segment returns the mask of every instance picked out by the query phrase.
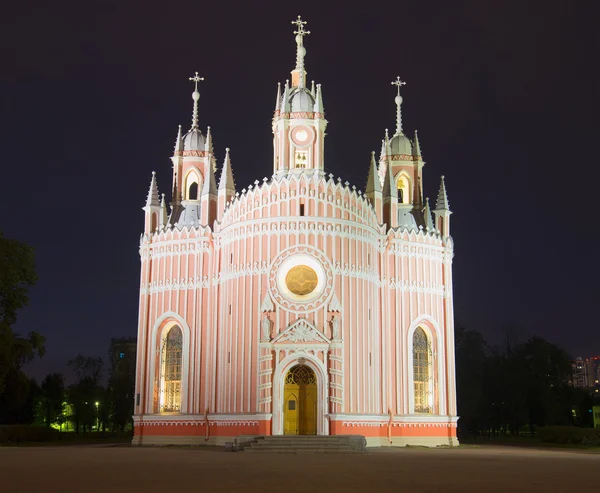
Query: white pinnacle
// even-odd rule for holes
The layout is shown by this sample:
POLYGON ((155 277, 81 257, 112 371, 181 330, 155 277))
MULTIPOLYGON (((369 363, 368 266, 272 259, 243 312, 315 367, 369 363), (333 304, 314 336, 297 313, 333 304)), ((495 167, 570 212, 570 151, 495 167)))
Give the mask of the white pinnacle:
POLYGON ((194 102, 193 105, 192 128, 198 128, 198 103, 200 96, 198 89, 198 82, 203 81, 204 78, 198 76, 198 72, 195 72, 195 76, 188 79, 195 83, 195 89, 192 94, 192 98, 194 102))
POLYGON ((401 105, 403 100, 400 94, 400 90, 401 86, 406 85, 406 82, 402 81, 398 75, 396 81, 391 82, 391 84, 397 86, 397 95, 395 101, 397 107, 397 111, 396 134, 399 135, 403 134, 402 127, 401 105))
POLYGON ((304 31, 304 25, 306 25, 306 21, 302 21, 300 14, 297 19, 297 20, 290 22, 297 26, 297 30, 293 32, 296 36, 295 39, 297 46, 297 54, 295 71, 299 72, 299 87, 303 88, 305 85, 305 81, 304 58, 306 54, 306 50, 303 45, 303 36, 310 34, 310 31, 304 31))

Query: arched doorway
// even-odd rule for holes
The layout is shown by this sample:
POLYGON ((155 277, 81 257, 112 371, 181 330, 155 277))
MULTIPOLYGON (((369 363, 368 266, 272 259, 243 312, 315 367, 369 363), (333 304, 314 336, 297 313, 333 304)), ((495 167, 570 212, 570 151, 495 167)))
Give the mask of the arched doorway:
POLYGON ((301 364, 293 367, 289 370, 286 376, 284 386, 284 435, 315 435, 317 432, 317 381, 315 373, 310 367, 301 364))

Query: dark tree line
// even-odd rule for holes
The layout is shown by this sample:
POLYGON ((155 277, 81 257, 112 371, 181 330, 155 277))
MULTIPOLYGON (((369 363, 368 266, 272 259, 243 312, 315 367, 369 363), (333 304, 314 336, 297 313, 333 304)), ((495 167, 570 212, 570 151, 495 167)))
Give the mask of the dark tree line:
POLYGON ((456 331, 456 367, 459 432, 462 437, 486 435, 534 433, 538 427, 558 425, 565 426, 593 426, 593 418, 591 412, 592 398, 588 390, 575 388, 570 385, 572 372, 571 359, 562 348, 536 336, 519 343, 515 329, 506 329, 503 347, 490 347, 479 332, 458 327, 456 331))
POLYGON ((33 331, 24 336, 14 331, 18 311, 27 305, 29 300, 29 290, 37 280, 34 249, 27 244, 6 238, 0 232, 0 424, 40 424, 59 426, 68 420, 77 432, 98 429, 124 430, 131 421, 133 412, 134 372, 133 363, 129 362, 130 367, 117 366, 121 370, 110 373, 107 387, 102 385, 103 359, 78 355, 67 364, 77 378, 76 382, 66 387, 64 376, 58 373, 50 373, 39 385, 22 371, 23 366, 37 357, 43 357, 45 338, 38 333, 33 331))

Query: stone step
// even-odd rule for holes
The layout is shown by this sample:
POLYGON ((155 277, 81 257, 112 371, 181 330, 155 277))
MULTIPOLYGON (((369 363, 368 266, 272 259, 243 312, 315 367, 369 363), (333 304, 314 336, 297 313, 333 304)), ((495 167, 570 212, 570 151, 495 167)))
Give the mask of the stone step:
POLYGON ((257 448, 246 448, 243 452, 258 453, 265 453, 288 454, 305 454, 323 453, 346 454, 361 454, 365 452, 362 452, 350 449, 340 449, 318 448, 313 447, 304 449, 295 449, 283 447, 277 448, 271 448, 267 449, 257 448))
POLYGON ((348 444, 344 444, 336 443, 332 444, 322 443, 317 443, 313 444, 309 443, 263 443, 259 442, 251 445, 252 448, 274 448, 291 447, 300 449, 309 448, 330 448, 334 449, 353 448, 348 444))
POLYGON ((366 453, 366 441, 364 437, 355 435, 329 436, 323 436, 311 435, 309 436, 285 435, 283 436, 262 436, 252 437, 251 441, 246 441, 243 450, 250 452, 281 453, 366 453))

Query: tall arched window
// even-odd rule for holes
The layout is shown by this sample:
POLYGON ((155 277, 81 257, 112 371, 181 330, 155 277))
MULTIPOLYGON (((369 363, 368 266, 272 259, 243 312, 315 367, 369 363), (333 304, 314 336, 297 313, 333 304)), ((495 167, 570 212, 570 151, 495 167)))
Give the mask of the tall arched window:
POLYGON ((173 326, 168 332, 162 341, 161 356, 160 412, 181 412, 181 407, 182 360, 182 354, 183 338, 181 329, 177 326, 173 326))
POLYGON ((432 357, 431 344, 427 335, 420 326, 415 331, 413 337, 413 371, 414 393, 414 413, 433 413, 432 357))

